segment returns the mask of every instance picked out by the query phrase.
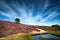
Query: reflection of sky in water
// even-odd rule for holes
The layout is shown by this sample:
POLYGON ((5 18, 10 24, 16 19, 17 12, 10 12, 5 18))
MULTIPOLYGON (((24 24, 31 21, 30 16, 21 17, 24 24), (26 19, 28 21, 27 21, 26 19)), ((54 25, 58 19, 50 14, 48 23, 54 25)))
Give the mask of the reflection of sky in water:
POLYGON ((58 38, 58 37, 50 34, 46 34, 44 35, 40 35, 41 37, 46 38, 58 38))
POLYGON ((41 37, 40 35, 35 35, 37 36, 33 36, 33 38, 34 40, 38 40, 42 38, 41 37))
POLYGON ((41 38, 60 38, 60 37, 58 37, 54 35, 48 34, 42 34, 44 35, 39 35, 33 36, 33 39, 36 40, 41 40, 41 38))

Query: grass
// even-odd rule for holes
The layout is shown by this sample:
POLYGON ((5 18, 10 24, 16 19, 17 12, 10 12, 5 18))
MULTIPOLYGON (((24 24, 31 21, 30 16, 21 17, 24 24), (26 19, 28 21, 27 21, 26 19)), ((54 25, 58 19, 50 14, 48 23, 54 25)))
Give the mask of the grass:
POLYGON ((25 40, 31 40, 32 38, 32 36, 30 35, 25 35, 21 37, 25 40))
POLYGON ((60 40, 60 39, 56 38, 43 38, 40 40, 60 40))
POLYGON ((60 30, 58 30, 52 27, 38 27, 49 32, 46 33, 51 34, 59 35, 60 37, 60 30))
MULTIPOLYGON (((31 40, 32 38, 31 34, 27 33, 20 33, 16 34, 8 35, 2 38, 5 38, 5 40, 31 40)), ((52 27, 38 27, 49 32, 46 32, 50 34, 55 34, 60 36, 60 31, 55 29, 52 27)), ((60 39, 54 38, 42 38, 42 40, 60 40, 60 39)))
POLYGON ((5 39, 6 40, 31 40, 32 37, 31 34, 25 33, 17 33, 19 34, 8 35, 4 37, 5 39))

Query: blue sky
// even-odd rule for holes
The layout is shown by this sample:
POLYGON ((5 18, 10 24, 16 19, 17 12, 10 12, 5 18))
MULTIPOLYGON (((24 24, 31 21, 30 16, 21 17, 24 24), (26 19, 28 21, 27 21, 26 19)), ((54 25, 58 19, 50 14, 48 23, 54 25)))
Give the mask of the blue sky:
POLYGON ((48 25, 59 24, 60 26, 60 0, 0 0, 0 20, 9 21, 14 22, 15 20, 15 18, 19 18, 21 21, 21 23, 31 25, 48 25))

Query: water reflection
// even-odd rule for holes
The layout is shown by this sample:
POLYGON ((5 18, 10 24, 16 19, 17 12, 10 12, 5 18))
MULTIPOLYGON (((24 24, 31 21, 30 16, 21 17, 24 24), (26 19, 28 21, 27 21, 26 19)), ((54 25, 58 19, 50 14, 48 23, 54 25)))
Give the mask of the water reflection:
POLYGON ((48 34, 44 34, 42 35, 37 35, 33 36, 33 40, 41 40, 43 38, 60 38, 60 37, 55 36, 55 35, 48 34))

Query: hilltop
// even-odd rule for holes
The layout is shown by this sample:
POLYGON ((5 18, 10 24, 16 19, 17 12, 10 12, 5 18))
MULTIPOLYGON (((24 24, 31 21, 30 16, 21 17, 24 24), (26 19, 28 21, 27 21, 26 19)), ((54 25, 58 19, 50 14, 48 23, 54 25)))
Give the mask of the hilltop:
POLYGON ((35 30, 35 27, 31 25, 19 24, 17 24, 14 22, 2 21, 0 19, 0 36, 3 36, 11 34, 20 33, 27 33, 33 31, 31 30, 35 30))
POLYGON ((33 34, 42 34, 47 33, 51 34, 58 35, 60 36, 60 31, 55 29, 56 28, 54 28, 50 26, 36 26, 23 24, 19 23, 21 24, 18 24, 14 22, 4 21, 0 20, 0 37, 12 34, 23 33, 27 33, 31 32, 33 34))

